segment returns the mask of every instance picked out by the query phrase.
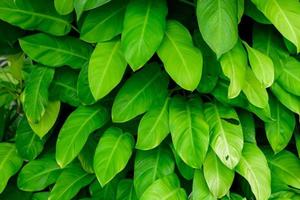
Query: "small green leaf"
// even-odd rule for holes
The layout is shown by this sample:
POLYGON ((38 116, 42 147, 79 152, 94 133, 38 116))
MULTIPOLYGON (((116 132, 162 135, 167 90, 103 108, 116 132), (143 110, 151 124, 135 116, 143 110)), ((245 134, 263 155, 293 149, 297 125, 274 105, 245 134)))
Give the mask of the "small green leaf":
POLYGON ((168 21, 164 39, 163 39, 162 43, 157 51, 158 56, 162 60, 165 69, 170 76, 178 85, 184 89, 191 91, 196 89, 200 81, 202 73, 203 58, 200 50, 193 45, 192 38, 187 28, 186 28, 180 23, 176 21, 168 21))
POLYGON ((124 169, 129 160, 131 156, 134 145, 134 139, 130 133, 125 133, 119 128, 112 127, 112 128, 107 129, 103 135, 100 139, 94 156, 94 169, 98 180, 102 187, 108 183, 120 172, 124 169))

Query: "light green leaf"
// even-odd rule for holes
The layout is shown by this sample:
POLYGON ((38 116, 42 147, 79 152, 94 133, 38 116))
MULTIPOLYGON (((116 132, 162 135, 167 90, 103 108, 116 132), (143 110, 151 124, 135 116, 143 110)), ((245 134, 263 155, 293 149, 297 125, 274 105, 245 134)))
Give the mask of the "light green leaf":
POLYGON ((107 4, 96 9, 90 11, 83 17, 79 26, 80 34, 80 38, 85 41, 90 43, 101 42, 110 40, 121 33, 123 29, 123 22, 125 13, 125 9, 127 5, 126 0, 115 0, 107 4))
POLYGON ((55 11, 53 0, 42 0, 44 1, 36 0, 6 0, 4 1, 0 1, 0 19, 16 26, 18 26, 24 29, 31 30, 37 30, 52 34, 58 36, 65 35, 70 32, 71 28, 71 24, 72 16, 61 16, 55 11))
MULTIPOLYGON (((82 167, 86 172, 90 173, 94 173, 93 162, 93 156, 90 156, 95 154, 95 152, 97 145, 97 140, 95 136, 97 134, 91 134, 88 139, 85 145, 81 151, 80 152, 78 156, 78 160, 80 161, 82 167)), ((100 128, 99 132, 101 130, 100 128)))
POLYGON ((48 200, 59 200, 72 199, 80 190, 82 188, 88 185, 92 182, 94 178, 94 174, 89 174, 80 168, 80 166, 75 164, 63 170, 61 174, 57 180, 53 188, 50 193, 48 200))
POLYGON ((158 57, 162 60, 165 69, 170 76, 178 85, 184 89, 192 91, 196 89, 200 81, 202 73, 203 58, 200 50, 196 47, 193 44, 192 38, 187 28, 186 29, 183 25, 176 21, 168 21, 165 36, 162 43, 157 51, 158 57))
POLYGON ((131 0, 128 5, 125 13, 124 24, 121 41, 125 57, 131 68, 135 71, 142 67, 154 54, 163 39, 166 24, 167 6, 166 0, 146 0, 142 1, 138 0, 131 0))
POLYGON ((251 113, 246 111, 240 110, 238 113, 238 114, 240 121, 243 132, 244 140, 245 142, 252 143, 256 144, 256 135, 255 124, 254 117, 251 113))
POLYGON ((78 22, 80 18, 83 12, 84 12, 85 6, 89 0, 73 0, 73 4, 76 14, 76 18, 78 22))
POLYGON ((255 196, 257 200, 266 200, 270 197, 271 191, 271 180, 270 169, 268 168, 268 164, 266 159, 264 155, 261 151, 255 144, 245 143, 240 161, 236 168, 236 172, 238 173, 246 179, 250 185, 251 189, 255 196))
POLYGON ((252 70, 248 67, 247 66, 245 77, 244 85, 242 91, 243 89, 243 92, 246 96, 250 103, 259 108, 264 108, 268 106, 268 94, 265 88, 259 81, 255 76, 252 70))
POLYGON ((49 155, 42 157, 42 158, 31 161, 23 167, 18 176, 17 184, 20 189, 24 191, 40 191, 44 189, 48 186, 56 182, 57 179, 61 172, 61 168, 58 166, 56 162, 53 154, 49 154, 49 155))
POLYGON ((138 198, 137 198, 133 183, 133 181, 129 179, 124 179, 119 182, 117 192, 117 196, 116 200, 138 200, 138 198))
POLYGON ((152 106, 149 110, 142 118, 139 124, 138 129, 138 134, 137 139, 136 148, 142 150, 147 150, 152 149, 158 146, 166 137, 169 133, 169 111, 168 113, 169 107, 169 102, 170 98, 168 96, 163 103, 162 101, 162 103, 152 106))
POLYGON ((215 197, 220 198, 227 194, 233 182, 234 176, 234 171, 228 168, 223 164, 215 153, 210 149, 207 154, 205 161, 204 159, 203 168, 204 176, 209 189, 215 197))
POLYGON ((268 162, 270 166, 272 177, 274 176, 275 177, 283 183, 294 188, 300 189, 300 177, 299 173, 300 167, 300 160, 292 153, 288 151, 284 150, 279 153, 273 156, 268 157, 268 162))
POLYGON ((36 123, 40 121, 46 110, 46 107, 48 103, 48 89, 52 80, 54 76, 54 70, 43 66, 37 65, 35 66, 34 66, 32 71, 26 81, 26 83, 23 95, 24 100, 23 105, 24 111, 30 123, 36 123))
POLYGON ((270 105, 271 113, 273 120, 265 123, 266 136, 274 152, 277 153, 284 149, 288 144, 293 134, 293 133, 295 126, 295 120, 294 113, 293 113, 286 108, 279 102, 278 102, 274 97, 270 99, 270 105))
POLYGON ((102 187, 108 183, 120 172, 124 169, 128 162, 131 156, 133 150, 134 144, 134 140, 133 136, 129 133, 125 133, 119 128, 112 127, 107 129, 100 139, 94 156, 94 169, 98 180, 102 187))
POLYGON ((201 99, 199 98, 192 98, 188 100, 184 99, 181 97, 175 97, 171 100, 169 114, 169 122, 170 130, 174 147, 176 151, 182 160, 191 167, 195 168, 199 168, 201 167, 207 151, 209 143, 209 127, 204 118, 201 99))
POLYGON ((279 191, 281 192, 272 193, 272 194, 269 200, 283 200, 281 199, 288 200, 295 200, 300 197, 300 195, 298 193, 290 191, 279 191))
POLYGON ((224 165, 233 170, 238 163, 240 159, 243 147, 243 134, 241 125, 237 114, 234 108, 220 104, 216 102, 214 103, 209 103, 205 104, 205 116, 207 121, 210 126, 210 145, 221 161, 224 165))
POLYGON ((45 136, 50 130, 54 125, 58 117, 60 109, 60 102, 58 101, 49 101, 45 109, 46 109, 44 114, 38 123, 36 123, 28 122, 31 128, 34 132, 36 134, 41 138, 45 136))
POLYGON ((226 77, 230 78, 230 83, 228 93, 228 98, 233 98, 237 97, 240 93, 244 85, 247 65, 247 54, 240 41, 238 41, 234 47, 228 52, 223 55, 220 60, 222 70, 226 77))
POLYGON ((23 117, 19 123, 16 133, 16 147, 19 155, 23 158, 27 160, 32 160, 36 158, 42 151, 44 146, 44 141, 39 138, 33 131, 29 125, 27 121, 26 117, 23 117))
POLYGON ((57 12, 61 15, 66 15, 72 12, 74 8, 73 5, 73 0, 54 0, 54 5, 57 12))
POLYGON ((203 174, 202 170, 195 170, 193 182, 192 191, 192 200, 204 200, 202 199, 209 200, 216 200, 216 199, 210 191, 207 184, 203 174))
POLYGON ((238 19, 237 0, 197 0, 197 17, 200 31, 204 39, 211 49, 216 53, 218 58, 223 54, 227 52, 234 47, 238 39, 238 19))
POLYGON ((189 166, 184 162, 182 160, 177 153, 172 145, 170 145, 173 153, 177 168, 181 175, 187 180, 192 180, 194 176, 195 170, 195 169, 189 166))
POLYGON ((58 37, 51 36, 43 33, 38 33, 33 35, 27 36, 19 39, 20 45, 23 51, 32 59, 38 62, 48 66, 55 67, 59 67, 67 65, 73 68, 80 68, 87 63, 90 57, 92 50, 91 46, 76 38, 70 36, 58 37))
POLYGON ((2 193, 6 186, 8 181, 11 177, 12 176, 18 172, 21 167, 23 162, 22 158, 18 155, 17 150, 14 144, 2 142, 3 143, 0 143, 0 187, 0 193, 2 193))
POLYGON ((272 85, 271 90, 272 92, 280 102, 290 110, 293 112, 298 114, 299 116, 300 114, 300 97, 294 95, 288 92, 280 85, 276 82, 272 85))
POLYGON ((253 72, 258 80, 263 84, 266 88, 271 86, 273 84, 274 80, 274 66, 272 61, 268 56, 256 49, 251 47, 245 42, 243 42, 243 43, 247 50, 248 54, 249 61, 253 72))
POLYGON ((297 48, 297 53, 299 53, 300 51, 300 25, 298 22, 299 16, 300 18, 300 5, 298 0, 284 0, 286 1, 278 0, 262 0, 264 1, 258 0, 251 0, 262 13, 267 17, 283 36, 293 43, 297 48))
POLYGON ((113 103, 112 110, 112 120, 115 122, 124 122, 128 121, 141 114, 149 110, 154 101, 160 101, 160 99, 165 98, 167 91, 168 79, 166 75, 162 72, 158 64, 153 63, 146 66, 142 70, 138 72, 133 74, 125 83, 118 93, 113 103))
POLYGON ((98 43, 92 55, 89 63, 88 72, 88 78, 91 91, 95 99, 98 100, 102 98, 107 95, 110 91, 120 83, 125 72, 127 64, 122 52, 120 45, 120 40, 113 40, 108 42, 98 43))
POLYGON ((62 168, 69 164, 80 152, 84 146, 90 134, 97 129, 103 126, 108 120, 108 113, 107 109, 97 104, 92 106, 87 107, 81 106, 71 113, 65 122, 59 133, 56 146, 56 158, 57 162, 62 168))
POLYGON ((152 185, 150 185, 140 198, 140 200, 159 200, 163 199, 170 200, 187 200, 187 197, 184 189, 180 188, 180 184, 179 180, 175 174, 171 174, 155 181, 152 185))
POLYGON ((95 103, 96 101, 92 94, 89 84, 88 73, 88 65, 84 65, 86 66, 83 66, 79 74, 77 82, 77 93, 78 97, 84 106, 85 105, 90 105, 95 103))
POLYGON ((237 0, 237 11, 238 23, 240 23, 242 18, 244 14, 244 6, 245 8, 244 4, 245 4, 244 0, 237 0))
POLYGON ((134 186, 138 197, 140 197, 153 182, 158 179, 173 173, 174 172, 175 164, 170 150, 164 145, 160 145, 155 149, 147 151, 142 151, 138 150, 136 155, 134 167, 134 186))
POLYGON ((249 16, 250 17, 257 22, 258 22, 262 24, 271 24, 271 22, 265 17, 263 13, 259 11, 256 7, 251 1, 252 0, 245 0, 245 15, 249 16))

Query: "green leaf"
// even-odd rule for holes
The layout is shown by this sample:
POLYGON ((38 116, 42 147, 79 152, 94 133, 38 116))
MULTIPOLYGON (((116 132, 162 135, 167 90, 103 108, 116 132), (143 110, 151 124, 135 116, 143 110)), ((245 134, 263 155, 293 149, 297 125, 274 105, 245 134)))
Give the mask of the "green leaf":
POLYGON ((191 91, 196 89, 200 81, 202 73, 203 58, 200 50, 196 47, 193 44, 192 38, 188 30, 183 25, 176 21, 168 21, 165 36, 162 43, 157 51, 158 57, 162 60, 165 69, 170 76, 178 85, 184 89, 191 91))
POLYGON ((61 174, 57 180, 52 190, 48 199, 49 200, 58 200, 71 199, 78 193, 80 189, 88 185, 93 181, 94 177, 94 175, 86 173, 85 171, 81 169, 79 165, 73 165, 63 170, 61 174))
POLYGON ((138 197, 140 197, 153 182, 158 179, 173 173, 174 172, 175 164, 170 150, 165 145, 161 145, 156 148, 152 150, 146 151, 142 151, 138 150, 136 156, 134 166, 134 186, 138 197))
POLYGON ((58 36, 65 35, 70 32, 71 28, 71 24, 70 23, 72 19, 71 16, 60 16, 56 11, 52 0, 46 0, 42 1, 36 0, 6 0, 0 2, 0 19, 16 26, 18 26, 24 29, 31 30, 37 30, 52 34, 58 36))
POLYGON ((108 94, 115 87, 120 83, 125 72, 127 64, 125 59, 121 50, 120 41, 118 40, 113 40, 108 42, 98 43, 92 55, 89 63, 88 72, 88 78, 91 91, 95 99, 98 100, 102 98, 108 94))
POLYGON ((119 183, 121 178, 123 178, 122 176, 118 175, 107 184, 103 187, 102 188, 98 181, 98 180, 93 181, 93 182, 89 187, 89 192, 93 199, 99 199, 112 200, 116 200, 118 183, 119 183))
POLYGON ((184 189, 180 188, 180 184, 179 180, 175 174, 171 174, 155 181, 152 185, 150 185, 140 198, 140 200, 159 200, 163 199, 182 200, 186 200, 187 198, 186 193, 184 189))
POLYGON ((233 182, 234 176, 234 171, 226 167, 221 161, 218 157, 213 151, 214 150, 209 150, 203 164, 203 170, 205 179, 207 183, 209 189, 215 197, 220 198, 227 194, 233 182))
POLYGON ((103 135, 100 139, 94 156, 94 169, 98 180, 102 187, 108 183, 120 172, 124 169, 129 160, 131 156, 134 145, 134 139, 130 133, 125 133, 119 128, 112 127, 107 129, 103 135))
POLYGON ((52 80, 54 76, 54 70, 43 66, 37 65, 35 66, 34 66, 32 71, 26 81, 26 83, 23 96, 24 100, 23 105, 24 111, 30 123, 36 123, 40 121, 46 110, 46 107, 48 103, 48 89, 52 80))
POLYGON ((195 170, 196 169, 192 168, 189 166, 184 162, 182 160, 177 153, 172 145, 171 146, 171 147, 175 160, 177 168, 181 175, 187 180, 192 180, 194 176, 195 170))
POLYGON ((286 108, 279 102, 274 98, 271 98, 270 101, 271 114, 273 119, 273 121, 265 122, 265 126, 266 134, 268 140, 274 152, 277 153, 284 149, 288 144, 293 134, 293 133, 295 126, 295 120, 294 113, 293 113, 286 108))
POLYGON ((216 199, 210 191, 207 184, 203 174, 202 170, 195 170, 193 182, 192 189, 192 200, 204 200, 202 199, 209 200, 216 200, 216 199))
POLYGON ((146 66, 140 71, 134 74, 127 80, 123 86, 119 91, 113 103, 112 110, 112 120, 115 122, 124 122, 128 121, 141 114, 149 110, 154 101, 157 101, 161 99, 166 96, 167 91, 168 79, 166 75, 162 72, 157 64, 153 63, 146 66))
POLYGON ((29 125, 26 118, 24 116, 19 123, 16 133, 16 147, 19 155, 23 158, 27 160, 32 160, 36 158, 42 151, 44 146, 44 141, 39 138, 34 132, 29 125))
POLYGON ((209 127, 204 118, 201 99, 197 98, 193 98, 186 100, 181 97, 175 97, 171 100, 169 114, 169 122, 170 130, 174 147, 176 151, 182 160, 191 167, 195 168, 199 168, 201 167, 207 151, 209 143, 209 127))
POLYGON ((65 122, 59 133, 56 146, 56 158, 57 162, 62 168, 66 166, 79 154, 87 140, 89 135, 94 131, 99 128, 103 126, 108 120, 108 113, 107 109, 97 104, 92 106, 87 107, 81 106, 71 113, 65 122))
POLYGON ((117 192, 117 196, 116 200, 138 200, 134 187, 133 182, 131 179, 124 179, 119 182, 117 192))
POLYGON ((0 143, 0 172, 1 170, 0 177, 0 193, 2 193, 6 186, 8 182, 8 181, 11 177, 12 176, 18 172, 21 167, 23 162, 22 158, 18 155, 17 150, 14 144, 3 142, 4 143, 0 143))
POLYGON ((288 185, 295 188, 300 189, 300 177, 299 173, 300 167, 300 160, 292 153, 288 151, 284 150, 279 153, 275 155, 268 158, 268 162, 271 170, 272 177, 274 176, 282 182, 288 185))
POLYGON ((266 88, 271 86, 273 84, 274 80, 274 66, 272 60, 266 55, 260 51, 256 49, 251 47, 245 42, 243 42, 243 43, 247 50, 248 54, 249 61, 253 72, 258 80, 263 84, 266 88))
POLYGON ((299 53, 300 51, 300 26, 298 22, 298 20, 300 16, 300 6, 299 1, 295 0, 288 0, 284 1, 276 0, 265 1, 255 0, 251 0, 262 13, 267 17, 283 36, 293 43, 297 48, 297 53, 299 53))
POLYGON ((48 186, 56 182, 57 179, 61 172, 61 170, 59 166, 58 166, 56 162, 53 154, 50 154, 39 159, 33 160, 31 161, 23 167, 20 173, 19 172, 17 183, 19 188, 24 191, 40 191, 44 189, 48 186))
POLYGON ((271 24, 271 22, 265 17, 263 13, 259 11, 256 7, 251 1, 252 0, 245 0, 245 15, 249 16, 250 17, 257 22, 258 22, 262 24, 271 24))
POLYGON ((96 101, 92 94, 89 84, 88 73, 88 65, 84 65, 86 66, 83 66, 79 74, 77 82, 77 95, 80 100, 81 101, 83 105, 90 105, 95 103, 96 101))
POLYGON ((39 193, 34 193, 32 197, 32 200, 48 200, 48 198, 50 194, 50 192, 37 192, 39 193))
POLYGON ((246 96, 250 103, 259 108, 264 108, 268 106, 268 94, 265 88, 259 81, 255 76, 252 70, 248 67, 247 66, 245 77, 244 85, 242 91, 243 89, 243 92, 246 96))
POLYGON ((72 12, 74 8, 73 5, 73 0, 54 0, 54 5, 57 12, 61 15, 66 15, 72 12))
POLYGON ((199 29, 204 39, 211 49, 216 53, 218 58, 223 54, 227 52, 234 47, 238 39, 238 29, 237 31, 238 23, 238 19, 237 0, 231 0, 228 1, 224 0, 208 0, 202 1, 204 0, 197 0, 197 17, 198 21, 199 29))
POLYGON ((272 92, 280 102, 290 110, 293 112, 298 114, 299 116, 300 114, 300 99, 299 97, 292 94, 288 92, 280 85, 276 82, 272 85, 271 90, 272 92))
POLYGON ((43 33, 39 33, 24 37, 19 40, 22 50, 32 59, 38 62, 48 66, 55 67, 60 67, 66 65, 76 69, 81 67, 88 62, 92 50, 91 46, 76 38, 70 36, 58 37, 51 36, 43 33))
POLYGON ((243 132, 244 140, 245 142, 252 143, 256 144, 256 134, 255 125, 254 116, 249 112, 240 110, 240 112, 238 112, 238 114, 240 121, 243 132))
POLYGON ((238 41, 234 47, 228 52, 223 55, 220 60, 222 70, 226 77, 230 78, 230 83, 228 93, 228 98, 233 98, 237 97, 240 93, 244 85, 246 73, 247 63, 247 54, 240 41, 238 41))
POLYGON ((245 143, 240 161, 236 168, 236 172, 238 173, 247 180, 250 185, 251 189, 255 196, 257 200, 266 200, 270 197, 271 191, 271 180, 270 169, 268 168, 268 164, 266 159, 264 155, 261 151, 255 144, 245 143))
POLYGON ((85 145, 81 151, 78 156, 78 160, 80 161, 82 167, 86 172, 90 173, 94 173, 93 162, 93 156, 90 156, 95 154, 95 152, 97 145, 97 141, 93 134, 91 134, 88 139, 88 140, 85 145))
POLYGON ((270 198, 269 200, 283 200, 281 199, 289 200, 293 200, 299 198, 299 194, 295 192, 289 191, 282 191, 274 193, 273 193, 270 198))
POLYGON ((76 17, 77 21, 80 19, 80 18, 83 12, 84 12, 85 6, 89 0, 73 0, 73 5, 76 13, 77 19, 76 17))
POLYGON ((96 8, 101 6, 111 1, 112 0, 87 0, 87 3, 85 5, 85 10, 88 10, 96 8))
POLYGON ((234 108, 220 104, 216 102, 214 103, 209 103, 205 104, 205 116, 207 121, 210 126, 210 145, 221 161, 224 165, 233 170, 238 163, 240 159, 243 147, 243 136, 242 127, 239 120, 238 116, 234 108))
POLYGON ((298 131, 294 133, 295 137, 296 146, 298 155, 299 159, 300 157, 300 135, 298 131))
POLYGON ((138 134, 137 139, 136 148, 142 150, 147 150, 152 149, 158 146, 166 137, 169 133, 169 114, 168 110, 169 106, 169 102, 170 98, 168 96, 163 103, 162 101, 162 103, 152 106, 149 110, 142 118, 139 124, 138 129, 138 134))
POLYGON ((60 102, 58 101, 49 101, 45 109, 46 109, 44 114, 38 123, 36 123, 28 122, 31 128, 34 132, 36 134, 41 138, 43 138, 50 130, 54 125, 58 117, 60 109, 60 102))
POLYGON ((131 0, 128 5, 125 13, 124 24, 121 41, 124 53, 125 58, 129 64, 131 68, 135 71, 142 67, 154 54, 158 48, 162 40, 163 40, 166 23, 167 7, 166 0, 146 0, 142 1, 138 0, 131 0))
POLYGON ((126 2, 128 0, 116 0, 107 4, 96 9, 90 11, 84 16, 80 22, 79 28, 80 32, 80 38, 85 41, 90 43, 107 41, 110 40, 121 33, 123 29, 123 22, 125 13, 125 9, 127 5, 126 2))

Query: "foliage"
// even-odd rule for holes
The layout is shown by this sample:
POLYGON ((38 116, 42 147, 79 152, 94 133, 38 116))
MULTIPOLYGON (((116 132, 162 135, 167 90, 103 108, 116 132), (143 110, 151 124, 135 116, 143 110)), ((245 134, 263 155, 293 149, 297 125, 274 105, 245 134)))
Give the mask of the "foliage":
POLYGON ((0 199, 67 200, 71 199, 138 200, 213 200, 217 199, 228 200, 256 199, 261 200, 300 199, 300 128, 299 124, 300 104, 300 1, 294 0, 84 0, 0 0, 0 199))

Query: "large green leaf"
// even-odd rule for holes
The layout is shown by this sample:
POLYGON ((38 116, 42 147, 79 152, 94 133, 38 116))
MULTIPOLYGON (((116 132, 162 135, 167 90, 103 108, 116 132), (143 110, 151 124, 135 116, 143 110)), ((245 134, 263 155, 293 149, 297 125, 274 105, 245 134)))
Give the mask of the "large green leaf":
POLYGON ((54 0, 54 5, 57 12, 61 15, 66 15, 72 12, 74 8, 73 4, 73 0, 54 0))
POLYGON ((209 200, 216 200, 216 199, 210 191, 207 184, 203 174, 202 170, 195 170, 193 182, 192 191, 192 200, 204 200, 202 199, 209 200))
POLYGON ((169 133, 169 114, 168 110, 169 106, 169 102, 170 98, 168 97, 167 97, 164 102, 155 105, 151 107, 147 113, 143 116, 139 124, 138 130, 138 134, 136 146, 137 149, 146 150, 152 149, 158 146, 166 137, 169 133))
POLYGON ((71 16, 61 16, 55 11, 54 4, 52 0, 42 0, 44 1, 36 0, 6 0, 0 2, 0 19, 7 22, 20 27, 24 29, 33 30, 38 30, 55 35, 65 35, 70 31, 71 27, 70 23, 72 19, 71 16))
POLYGON ((163 177, 173 173, 174 172, 175 164, 170 150, 165 145, 161 145, 155 149, 147 151, 137 151, 134 167, 134 186, 138 197, 140 197, 151 184, 156 180, 163 177))
POLYGON ((88 73, 88 65, 84 65, 86 66, 83 66, 79 74, 77 82, 77 93, 78 97, 84 106, 85 105, 91 105, 95 103, 96 101, 92 94, 89 84, 88 73))
POLYGON ((215 153, 210 149, 207 154, 206 158, 203 164, 203 170, 205 179, 207 183, 209 189, 216 198, 220 198, 227 194, 233 182, 234 176, 234 171, 228 168, 223 164, 215 153))
POLYGON ((293 134, 293 133, 295 126, 295 118, 294 113, 293 113, 286 108, 279 102, 274 98, 271 98, 269 103, 270 103, 271 114, 273 119, 272 121, 266 122, 265 121, 265 125, 266 135, 271 146, 274 152, 277 153, 284 149, 288 144, 293 134))
POLYGON ((60 102, 58 101, 49 101, 45 109, 46 109, 45 112, 39 122, 37 123, 28 122, 31 128, 34 132, 36 134, 41 138, 45 136, 50 130, 54 125, 58 117, 60 109, 60 102))
POLYGON ((240 161, 236 168, 237 173, 238 173, 246 179, 250 185, 251 189, 255 196, 257 200, 266 200, 270 197, 271 191, 271 180, 270 169, 269 169, 267 161, 264 155, 261 151, 255 144, 245 143, 240 161))
POLYGON ((154 101, 158 101, 166 96, 167 91, 168 79, 166 75, 162 72, 157 64, 153 63, 146 66, 140 71, 134 74, 127 80, 123 86, 119 91, 113 103, 112 110, 112 120, 115 122, 124 122, 128 121, 141 114, 145 112, 150 108, 154 101))
POLYGON ((258 80, 266 87, 270 87, 273 83, 274 81, 274 66, 272 60, 266 55, 257 49, 250 47, 245 41, 244 44, 247 50, 248 54, 249 61, 253 72, 258 80))
POLYGON ((90 42, 100 42, 107 41, 113 38, 117 35, 121 33, 123 28, 123 23, 126 5, 126 0, 115 0, 107 4, 96 9, 89 11, 86 16, 83 17, 79 27, 80 31, 80 38, 85 41, 90 42))
POLYGON ((230 83, 228 92, 228 96, 229 98, 233 98, 237 97, 240 93, 244 85, 247 65, 247 54, 240 41, 238 41, 234 47, 228 52, 223 55, 220 60, 222 70, 226 77, 230 78, 230 83))
POLYGON ((70 36, 58 37, 51 36, 43 33, 39 33, 24 37, 19 40, 21 47, 26 54, 32 59, 47 66, 58 67, 62 66, 67 65, 73 68, 80 68, 88 62, 92 50, 91 46, 76 38, 70 36))
POLYGON ((138 0, 131 0, 128 5, 125 13, 124 26, 121 41, 124 52, 125 57, 131 68, 135 71, 142 67, 154 54, 163 39, 166 24, 167 6, 166 0, 146 0, 142 1, 138 0))
POLYGON ((26 81, 26 83, 23 96, 24 100, 23 105, 24 111, 29 121, 29 122, 36 123, 40 121, 46 110, 46 107, 48 103, 48 89, 52 80, 54 76, 54 70, 43 66, 37 65, 35 66, 34 66, 32 71, 26 81))
POLYGON ((91 91, 93 95, 96 100, 100 99, 107 95, 113 88, 117 86, 122 79, 126 69, 127 64, 122 52, 119 40, 111 40, 113 41, 98 43, 92 55, 89 63, 88 72, 88 78, 91 91))
POLYGON ((10 177, 17 173, 21 167, 23 162, 22 158, 18 155, 17 150, 14 144, 8 143, 3 143, 0 143, 0 188, 0 193, 2 193, 5 188, 10 177))
POLYGON ((201 78, 203 61, 201 51, 196 47, 193 44, 192 38, 189 32, 183 25, 176 21, 168 21, 165 35, 164 39, 162 43, 157 51, 158 56, 162 61, 167 72, 171 77, 178 85, 184 89, 192 91, 197 88, 201 78))
POLYGON ((138 200, 134 187, 133 182, 131 179, 124 179, 119 182, 117 192, 117 196, 116 200, 138 200))
POLYGON ((36 158, 42 151, 44 146, 44 141, 39 138, 34 132, 29 125, 26 118, 24 116, 19 123, 16 133, 16 147, 19 155, 23 158, 27 160, 32 160, 36 158))
POLYGON ((102 187, 112 180, 116 175, 124 169, 130 158, 133 150, 134 144, 134 140, 133 136, 129 133, 124 132, 118 128, 112 127, 107 129, 101 138, 96 149, 94 157, 94 169, 98 180, 102 187))
POLYGON ((284 0, 286 1, 278 0, 251 0, 257 7, 272 23, 279 31, 281 34, 294 44, 297 48, 297 51, 299 54, 300 50, 300 25, 298 22, 298 20, 300 16, 300 6, 299 1, 295 0, 284 0))
POLYGON ((19 188, 24 191, 39 191, 44 189, 48 186, 56 182, 57 179, 61 172, 61 168, 58 166, 56 162, 53 154, 50 154, 38 159, 31 161, 23 167, 20 173, 19 172, 17 183, 19 188))
POLYGON ((107 122, 109 117, 107 109, 97 104, 92 106, 81 106, 71 113, 65 122, 59 133, 56 146, 56 159, 58 163, 61 167, 65 167, 67 165, 79 154, 87 140, 89 135, 94 131, 102 126, 107 122))
POLYGON ((268 161, 271 171, 272 177, 274 176, 275 177, 283 183, 290 186, 295 188, 300 189, 300 177, 299 173, 300 167, 300 160, 292 153, 288 151, 284 150, 279 153, 275 155, 268 157, 268 161))
POLYGON ((227 52, 234 47, 238 39, 238 31, 237 27, 238 25, 238 21, 237 0, 197 0, 197 17, 200 31, 204 39, 211 49, 216 53, 218 58, 223 54, 227 52))
POLYGON ((207 103, 205 106, 205 116, 207 121, 210 126, 210 145, 221 161, 224 165, 231 169, 235 168, 238 163, 240 159, 243 147, 243 136, 242 127, 239 120, 238 116, 234 108, 229 107, 216 102, 214 103, 207 103))
POLYGON ((174 97, 171 101, 170 105, 169 116, 169 122, 170 130, 174 147, 176 151, 183 161, 190 166, 194 168, 200 168, 205 158, 209 143, 209 127, 204 118, 201 99, 197 98, 197 97, 187 100, 181 97, 174 97))
POLYGON ((159 200, 163 199, 170 200, 186 200, 187 198, 186 193, 184 189, 180 188, 180 184, 179 180, 175 174, 171 174, 169 175, 157 180, 147 188, 147 189, 143 194, 140 199, 141 200, 159 200))
POLYGON ((88 185, 92 182, 94 178, 94 174, 89 174, 82 169, 81 169, 79 165, 74 164, 74 165, 64 169, 59 177, 56 182, 51 192, 49 197, 48 200, 59 200, 72 199, 80 190, 82 188, 88 185))

